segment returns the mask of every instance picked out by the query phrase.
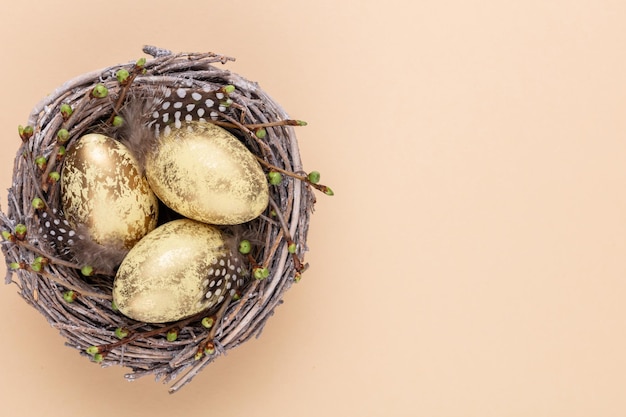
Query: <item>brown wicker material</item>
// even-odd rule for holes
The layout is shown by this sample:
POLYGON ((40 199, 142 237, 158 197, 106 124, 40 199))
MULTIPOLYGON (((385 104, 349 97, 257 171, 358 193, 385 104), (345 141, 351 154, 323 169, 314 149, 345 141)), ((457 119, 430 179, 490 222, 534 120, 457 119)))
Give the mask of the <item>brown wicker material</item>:
POLYGON ((34 134, 25 140, 17 153, 12 184, 8 196, 8 212, 0 214, 0 224, 5 235, 2 248, 9 266, 6 282, 16 284, 22 297, 42 314, 67 340, 67 345, 78 350, 87 357, 86 349, 92 346, 102 346, 103 366, 122 365, 133 370, 125 376, 130 380, 150 374, 171 384, 170 392, 177 391, 220 354, 258 335, 286 291, 305 267, 302 263, 310 214, 314 203, 311 184, 305 180, 293 127, 278 122, 288 119, 286 112, 256 84, 226 70, 223 65, 233 59, 211 53, 174 54, 152 47, 143 50, 155 58, 146 62, 143 70, 138 72, 135 63, 114 66, 80 76, 62 85, 34 108, 27 124, 34 128, 34 134), (261 160, 266 172, 272 166, 286 171, 282 184, 270 187, 270 206, 263 215, 245 226, 261 241, 252 253, 254 261, 270 270, 270 276, 263 280, 252 279, 241 291, 241 299, 225 304, 218 324, 209 331, 199 323, 201 316, 175 324, 150 325, 133 321, 111 308, 111 277, 99 276, 86 278, 80 274, 80 267, 58 253, 51 253, 38 237, 39 213, 30 203, 39 196, 49 208, 60 207, 59 184, 44 181, 52 171, 60 171, 63 158, 55 158, 58 150, 57 133, 63 127, 71 133, 67 148, 83 134, 104 129, 114 113, 130 98, 149 95, 157 86, 221 88, 232 84, 237 88, 230 96, 235 104, 219 115, 221 120, 261 160), (121 85, 114 75, 121 67, 137 73, 131 84, 121 85), (108 97, 94 99, 92 91, 99 82, 108 88, 108 97), (50 260, 36 273, 31 265, 38 255, 50 260), (62 103, 70 104, 75 112, 65 119, 59 111, 62 103), (255 129, 258 124, 270 125, 264 138, 255 137, 255 129), (178 340, 171 342, 166 340, 165 331, 178 327, 178 340), (27 226, 26 238, 16 237, 15 229, 19 222, 27 226), (129 329, 130 335, 121 341, 114 333, 117 328, 129 329), (77 296, 74 302, 67 302, 62 295, 72 289, 77 296), (48 164, 43 169, 34 162, 40 156, 48 157, 48 164), (201 354, 208 343, 214 343, 215 353, 201 354), (295 255, 287 251, 290 241, 298 244, 295 255))

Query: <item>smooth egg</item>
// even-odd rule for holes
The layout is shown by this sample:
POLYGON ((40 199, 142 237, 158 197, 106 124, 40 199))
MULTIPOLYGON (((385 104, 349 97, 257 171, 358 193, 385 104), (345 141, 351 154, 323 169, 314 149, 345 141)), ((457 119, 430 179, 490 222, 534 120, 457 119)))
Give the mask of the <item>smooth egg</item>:
POLYGON ((145 236, 127 255, 117 271, 113 288, 113 299, 119 310, 126 316, 139 321, 153 323, 171 322, 185 318, 215 306, 222 302, 229 293, 232 295, 246 273, 242 268, 242 262, 237 253, 233 254, 226 243, 223 233, 216 227, 188 219, 180 219, 163 224, 145 236))
POLYGON ((86 230, 93 241, 105 247, 126 250, 132 248, 143 236, 156 227, 158 214, 158 202, 147 181, 141 174, 137 161, 127 148, 116 140, 101 134, 88 134, 83 136, 67 151, 61 175, 61 197, 63 210, 66 218, 73 226, 86 230))
POLYGON ((259 216, 268 205, 269 193, 266 177, 259 163, 251 152, 234 136, 224 129, 211 123, 190 122, 184 124, 178 129, 172 129, 170 134, 161 138, 155 150, 149 154, 146 160, 146 176, 154 192, 167 206, 186 217, 207 223, 221 225, 232 225, 247 222, 259 216))

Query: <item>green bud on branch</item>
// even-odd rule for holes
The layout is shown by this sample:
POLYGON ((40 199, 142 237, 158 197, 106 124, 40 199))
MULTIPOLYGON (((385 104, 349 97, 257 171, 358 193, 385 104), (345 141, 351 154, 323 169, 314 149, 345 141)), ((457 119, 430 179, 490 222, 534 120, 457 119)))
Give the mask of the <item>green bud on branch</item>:
POLYGON ((213 355, 215 352, 215 347, 214 343, 210 342, 208 342, 205 347, 204 349, 204 353, 207 355, 213 355))
POLYGON ((201 325, 206 328, 209 329, 214 325, 215 319, 212 317, 204 317, 201 321, 201 325))
POLYGON ((178 330, 174 329, 172 329, 168 331, 166 335, 166 340, 169 342, 173 342, 177 340, 178 336, 178 330))
POLYGON ((308 175, 307 177, 310 182, 314 184, 315 184, 319 183, 321 175, 318 171, 311 171, 308 175))
POLYGON ((91 346, 86 349, 86 353, 93 356, 94 355, 100 353, 100 348, 97 346, 91 346))
POLYGON ((60 105, 60 112, 64 120, 66 120, 72 115, 73 111, 72 107, 68 104, 64 103, 60 105))
POLYGON ((120 116, 114 116, 112 123, 113 126, 116 127, 121 127, 124 123, 124 119, 120 116))
POLYGON ((121 327, 119 327, 115 329, 115 335, 118 339, 122 339, 126 338, 129 334, 129 330, 121 327))
POLYGON ((291 254, 295 254, 297 249, 297 246, 295 242, 291 242, 288 247, 288 252, 291 254))
POLYGON ((57 133, 57 143, 61 145, 66 144, 69 139, 69 135, 70 137, 68 130, 64 128, 61 128, 57 133))
POLYGON ((277 185, 281 183, 282 181, 282 175, 278 172, 274 171, 270 171, 268 174, 269 182, 272 185, 277 185))
POLYGON ((249 254, 251 250, 251 244, 249 240, 243 239, 239 244, 239 252, 242 254, 249 254))
POLYGON ((72 290, 70 290, 63 293, 63 298, 67 303, 71 303, 75 301, 77 297, 77 294, 72 290))
POLYGON ((23 141, 27 141, 29 138, 33 136, 34 132, 34 130, 32 126, 20 126, 22 125, 18 126, 18 131, 19 135, 23 141))
POLYGON ((255 279, 260 280, 267 278, 269 276, 269 272, 268 268, 260 267, 255 267, 253 270, 253 274, 255 279))
POLYGON ((267 133, 266 129, 264 128, 259 128, 255 130, 255 134, 257 138, 262 139, 266 137, 267 133))
POLYGON ((15 230, 15 237, 19 240, 24 240, 25 237, 27 232, 27 228, 26 225, 19 223, 21 224, 16 225, 15 230))
POLYGON ((45 208, 45 204, 43 200, 41 198, 37 197, 33 199, 31 203, 32 207, 39 210, 45 208))
POLYGON ((47 158, 44 156, 40 156, 35 159, 36 166, 37 165, 41 171, 45 170, 45 169, 47 165, 47 158))
POLYGON ((94 88, 91 93, 94 98, 104 98, 108 96, 108 90, 106 86, 100 83, 94 87, 94 88))
POLYGON ((53 171, 48 175, 48 179, 53 183, 58 182, 60 179, 60 175, 57 171, 53 171))
POLYGON ((124 68, 120 68, 116 73, 116 77, 119 83, 121 84, 125 84, 127 81, 130 75, 129 71, 124 68))

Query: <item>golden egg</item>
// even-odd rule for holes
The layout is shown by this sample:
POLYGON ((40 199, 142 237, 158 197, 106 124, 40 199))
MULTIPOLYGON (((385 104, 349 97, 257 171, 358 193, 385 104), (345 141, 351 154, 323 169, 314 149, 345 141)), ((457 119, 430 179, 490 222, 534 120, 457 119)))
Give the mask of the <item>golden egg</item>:
POLYGON ((234 255, 226 245, 224 236, 220 230, 213 226, 187 219, 180 219, 163 224, 145 236, 127 255, 117 271, 113 288, 113 301, 124 315, 141 322, 160 323, 175 321, 185 318, 217 305, 223 301, 229 292, 233 294, 244 273, 239 256, 234 255))
POLYGON ((155 151, 148 155, 146 162, 146 177, 156 195, 169 207, 188 218, 212 224, 229 225, 244 223, 258 217, 268 205, 269 195, 267 180, 259 163, 251 152, 234 136, 222 128, 210 123, 191 122, 182 125, 180 129, 173 129, 170 134, 160 139, 155 151))
POLYGON ((156 227, 158 212, 158 201, 140 171, 137 161, 125 146, 113 139, 101 134, 88 134, 80 138, 67 152, 61 176, 62 207, 66 218, 75 227, 82 227, 93 241, 103 246, 123 250, 130 249, 147 233, 156 227))

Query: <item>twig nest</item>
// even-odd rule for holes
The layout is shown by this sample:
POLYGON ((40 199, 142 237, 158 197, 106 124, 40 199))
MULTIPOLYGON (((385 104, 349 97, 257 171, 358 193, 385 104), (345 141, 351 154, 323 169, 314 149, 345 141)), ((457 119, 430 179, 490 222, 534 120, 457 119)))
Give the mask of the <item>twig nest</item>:
POLYGON ((174 130, 167 136, 160 139, 155 148, 146 158, 146 176, 152 189, 167 206, 188 218, 215 225, 233 225, 247 222, 257 217, 266 209, 269 199, 268 183, 264 172, 252 153, 233 135, 224 129, 211 123, 190 122, 182 124, 180 128, 174 130))
POLYGON ((17 151, 7 213, 0 212, 3 241, 1 247, 9 265, 6 283, 16 283, 21 296, 67 338, 67 344, 95 362, 129 367, 128 380, 148 374, 172 383, 171 392, 177 391, 222 353, 258 335, 285 293, 305 270, 304 256, 310 215, 315 201, 312 188, 332 196, 332 191, 303 170, 293 127, 306 124, 292 119, 258 85, 219 66, 233 59, 215 54, 175 54, 149 46, 145 50, 156 58, 109 67, 68 81, 35 106, 26 126, 18 129, 23 144, 17 151), (159 202, 157 228, 152 230, 157 208, 145 187, 144 180, 164 201, 159 202), (123 250, 112 253, 107 248, 111 241, 124 242, 123 250), (213 168, 222 163, 219 176, 213 168), (219 140, 206 140, 207 133, 219 140), (123 142, 132 156, 124 153, 123 142), (182 189, 175 187, 186 181, 182 189))

